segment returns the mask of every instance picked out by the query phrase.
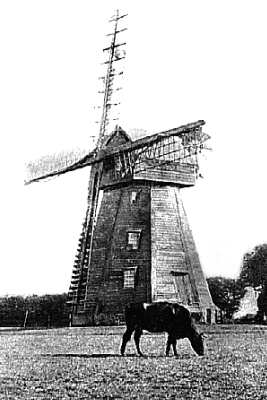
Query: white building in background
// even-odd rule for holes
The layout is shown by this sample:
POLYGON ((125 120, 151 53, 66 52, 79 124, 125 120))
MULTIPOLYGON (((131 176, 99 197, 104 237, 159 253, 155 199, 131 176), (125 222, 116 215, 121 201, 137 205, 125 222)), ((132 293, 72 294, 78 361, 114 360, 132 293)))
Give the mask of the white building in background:
POLYGON ((257 300, 259 296, 261 288, 254 288, 250 286, 249 286, 245 288, 245 294, 243 298, 240 301, 239 309, 233 315, 233 319, 239 319, 245 317, 251 318, 257 315, 258 309, 257 300))

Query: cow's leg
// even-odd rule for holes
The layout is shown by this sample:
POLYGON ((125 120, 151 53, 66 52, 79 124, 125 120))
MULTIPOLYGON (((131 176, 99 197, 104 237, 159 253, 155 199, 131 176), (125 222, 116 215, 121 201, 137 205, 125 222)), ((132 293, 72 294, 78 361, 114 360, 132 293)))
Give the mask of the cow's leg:
POLYGON ((169 354, 170 348, 172 344, 173 351, 175 356, 177 356, 176 343, 176 338, 169 334, 168 336, 166 348, 166 356, 170 355, 169 354))
POLYGON ((122 344, 121 346, 121 350, 120 348, 121 355, 124 355, 125 349, 127 343, 131 338, 132 332, 133 334, 134 329, 132 328, 127 327, 127 328, 123 336, 122 344))
POLYGON ((174 337, 172 341, 173 352, 176 357, 178 356, 177 350, 176 347, 176 340, 174 337))
POLYGON ((169 354, 170 348, 172 342, 170 334, 168 336, 166 348, 166 356, 170 355, 169 354))
POLYGON ((134 335, 134 338, 136 346, 137 351, 140 356, 143 356, 143 354, 140 349, 140 338, 142 334, 142 329, 140 328, 136 328, 134 335))

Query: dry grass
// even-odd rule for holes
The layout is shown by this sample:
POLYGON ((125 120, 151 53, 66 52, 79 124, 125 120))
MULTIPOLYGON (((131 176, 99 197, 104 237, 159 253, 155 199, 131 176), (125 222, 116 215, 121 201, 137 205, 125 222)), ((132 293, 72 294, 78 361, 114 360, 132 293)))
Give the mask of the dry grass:
POLYGON ((221 326, 207 327, 206 352, 205 357, 198 357, 193 352, 187 340, 180 340, 178 346, 179 358, 164 356, 165 335, 143 335, 141 345, 148 358, 140 358, 136 356, 134 346, 131 342, 126 349, 127 354, 124 358, 119 356, 119 349, 123 327, 103 328, 79 328, 35 331, 5 332, 0 333, 0 399, 94 399, 207 399, 222 400, 232 399, 245 400, 267 398, 266 380, 267 327, 241 326, 221 326))

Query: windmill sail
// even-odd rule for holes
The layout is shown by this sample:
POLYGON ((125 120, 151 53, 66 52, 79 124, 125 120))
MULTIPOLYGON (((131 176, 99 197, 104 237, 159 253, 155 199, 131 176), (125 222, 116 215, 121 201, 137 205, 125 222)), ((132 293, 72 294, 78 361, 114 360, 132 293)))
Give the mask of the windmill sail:
MULTIPOLYGON (((61 175, 74 170, 86 167, 93 164, 99 163, 109 157, 114 158, 120 155, 136 161, 141 155, 156 158, 164 157, 165 153, 171 154, 175 154, 175 159, 180 162, 189 158, 194 154, 198 154, 204 148, 204 144, 210 137, 210 136, 202 132, 201 128, 205 123, 203 120, 198 121, 165 131, 151 135, 123 145, 112 148, 103 148, 100 153, 97 148, 80 159, 64 168, 52 171, 46 174, 37 176, 27 181, 26 184, 61 175), (178 141, 174 140, 175 137, 181 139, 178 141), (173 141, 167 141, 172 138, 173 141)), ((188 159, 186 163, 190 163, 188 159)))
POLYGON ((95 156, 95 151, 92 151, 77 161, 73 162, 68 160, 64 163, 68 165, 62 168, 55 169, 51 171, 44 173, 42 173, 42 171, 47 169, 48 167, 46 162, 43 166, 41 161, 37 164, 38 166, 34 168, 30 165, 30 169, 28 166, 30 178, 24 182, 27 185, 31 183, 36 182, 61 175, 87 166, 94 160, 95 156))

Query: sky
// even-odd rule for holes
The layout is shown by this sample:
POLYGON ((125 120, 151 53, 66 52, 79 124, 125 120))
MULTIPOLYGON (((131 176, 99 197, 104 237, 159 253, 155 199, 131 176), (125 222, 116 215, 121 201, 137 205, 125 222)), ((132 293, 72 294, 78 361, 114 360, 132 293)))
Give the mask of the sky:
POLYGON ((193 0, 179 1, 71 1, 15 1, 1 2, 0 19, 1 53, 3 57, 0 76, 1 138, 1 263, 0 295, 59 293, 68 291, 77 243, 85 213, 89 168, 73 172, 49 181, 24 186, 25 164, 40 157, 64 151, 93 149, 92 137, 98 134, 94 106, 101 106, 100 84, 102 49, 108 44, 106 34, 110 32, 108 21, 117 7, 127 14, 127 57, 124 64, 124 77, 119 124, 128 132, 141 128, 150 134, 202 119, 207 122, 203 130, 211 136, 209 145, 214 150, 207 152, 200 165, 204 179, 199 179, 195 187, 183 190, 183 199, 205 274, 211 276, 238 277, 243 254, 259 244, 267 242, 267 221, 266 156, 267 140, 266 117, 267 69, 266 46, 266 1, 193 0))

